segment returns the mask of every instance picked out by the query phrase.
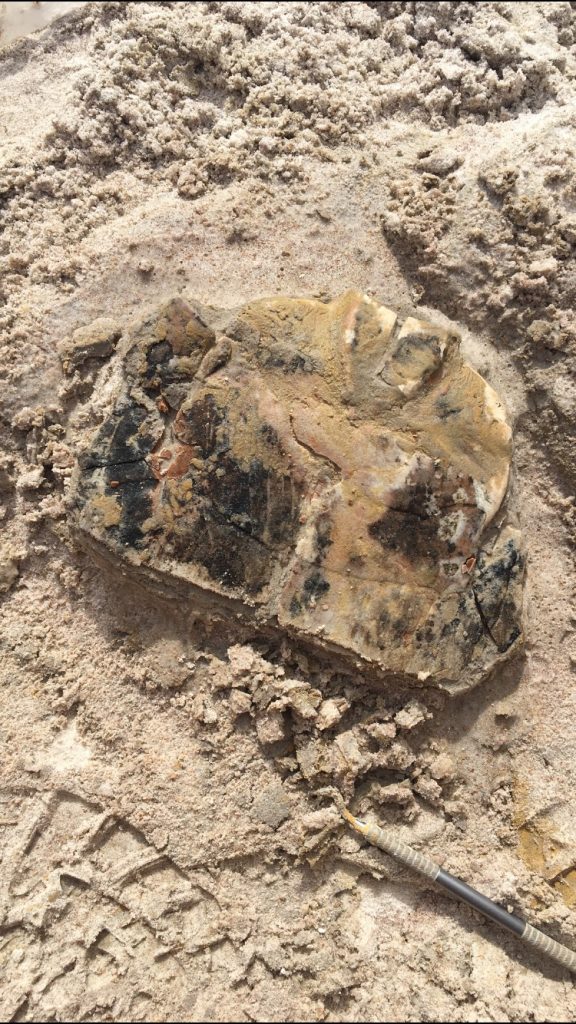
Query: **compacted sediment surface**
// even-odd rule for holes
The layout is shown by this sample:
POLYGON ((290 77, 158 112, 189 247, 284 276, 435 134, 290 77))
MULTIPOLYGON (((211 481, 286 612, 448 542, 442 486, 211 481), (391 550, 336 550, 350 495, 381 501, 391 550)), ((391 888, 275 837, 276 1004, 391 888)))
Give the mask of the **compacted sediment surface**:
MULTIPOLYGON (((330 798, 318 791, 336 785, 358 815, 392 825, 403 840, 571 948, 576 948, 574 497, 576 489, 576 14, 571 3, 90 3, 72 9, 35 34, 5 41, 0 53, 0 1006, 3 1020, 569 1020, 576 1012, 573 982, 561 969, 498 930, 346 831, 330 798), (424 345, 398 346, 378 378, 393 390, 423 379, 427 396, 451 370, 438 339, 461 336, 459 358, 503 405, 500 421, 512 429, 493 450, 493 478, 477 437, 486 480, 498 477, 505 488, 489 538, 512 530, 526 559, 522 645, 494 624, 506 620, 507 571, 521 590, 520 561, 475 589, 484 642, 493 628, 492 654, 481 673, 464 662, 455 694, 427 682, 426 667, 375 679, 354 662, 335 657, 334 643, 305 642, 307 630, 335 629, 324 572, 301 579, 284 621, 260 631, 238 607, 210 607, 135 570, 135 559, 84 543, 89 530, 78 530, 78 475, 114 409, 119 419, 132 401, 167 432, 150 480, 160 481, 168 537, 185 536, 175 562, 181 564, 196 536, 181 520, 181 477, 212 488, 213 511, 235 527, 234 558, 221 555, 212 531, 206 543, 214 588, 244 582, 293 521, 306 534, 279 482, 276 445, 287 421, 303 468, 313 467, 319 494, 365 470, 342 452, 351 421, 351 393, 327 409, 315 329, 288 341, 276 333, 265 352, 248 324, 244 333, 228 326, 254 300, 264 299, 285 320, 293 311, 333 309, 337 297, 434 325, 424 345), (164 334, 138 397, 126 392, 126 354, 139 326, 170 309, 206 309, 202 364, 186 365, 204 414, 178 424, 181 380, 163 380, 175 364, 164 360, 164 334), (210 419, 207 394, 255 351, 235 409, 235 443, 243 459, 257 446, 265 473, 238 463, 235 482, 260 498, 231 506, 221 422, 210 419), (259 527, 258 510, 265 500, 277 511, 259 527), (184 471, 173 449, 175 437, 191 460, 184 471), (263 405, 263 380, 281 402, 263 405), (223 450, 201 451, 208 434, 223 450)), ((486 576, 489 557, 467 519, 471 484, 409 459, 419 449, 419 421, 402 422, 398 461, 404 493, 422 503, 413 552, 385 518, 379 531, 365 504, 357 540, 388 545, 400 587, 410 556, 427 587, 453 555, 462 594, 486 576), (473 541, 465 551, 452 513, 437 545, 439 506, 431 494, 450 495, 473 541)), ((121 511, 130 548, 130 495, 149 479, 130 479, 130 455, 113 478, 109 472, 97 527, 115 531, 121 511)), ((310 504, 315 543, 297 548, 303 566, 336 566, 345 548, 322 528, 323 508, 310 504)), ((376 590, 346 612, 346 637, 361 658, 374 639, 376 590)), ((404 650, 414 631, 414 604, 379 623, 388 651, 404 650)), ((363 333, 322 334, 322 358, 363 333)), ((362 454, 373 468, 376 428, 363 426, 362 454)), ((158 525, 140 517, 135 528, 157 538, 158 525)), ((409 507, 378 497, 399 518, 409 507)), ((443 405, 447 437, 456 406, 443 405)), ((443 656, 462 641, 450 633, 443 656)))

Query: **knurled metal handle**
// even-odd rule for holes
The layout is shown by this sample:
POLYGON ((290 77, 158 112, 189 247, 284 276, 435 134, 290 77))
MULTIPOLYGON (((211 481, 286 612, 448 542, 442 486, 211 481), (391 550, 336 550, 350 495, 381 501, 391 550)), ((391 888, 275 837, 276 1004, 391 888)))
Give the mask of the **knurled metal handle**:
POLYGON ((576 955, 573 951, 557 942, 529 924, 527 922, 522 937, 528 943, 532 945, 571 971, 576 972, 576 955))
POLYGON ((408 846, 398 839, 377 826, 369 824, 365 835, 368 841, 382 850, 418 872, 434 881, 440 871, 440 866, 418 851, 408 846))

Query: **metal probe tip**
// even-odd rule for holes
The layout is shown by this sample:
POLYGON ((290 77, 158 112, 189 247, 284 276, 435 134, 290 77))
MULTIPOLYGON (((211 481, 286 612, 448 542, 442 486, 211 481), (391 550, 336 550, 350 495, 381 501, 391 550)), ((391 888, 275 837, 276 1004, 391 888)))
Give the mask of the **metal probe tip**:
POLYGON ((354 830, 364 835, 368 829, 368 825, 364 822, 352 815, 348 809, 340 792, 334 787, 327 787, 317 792, 321 795, 325 795, 333 798, 341 815, 354 830))

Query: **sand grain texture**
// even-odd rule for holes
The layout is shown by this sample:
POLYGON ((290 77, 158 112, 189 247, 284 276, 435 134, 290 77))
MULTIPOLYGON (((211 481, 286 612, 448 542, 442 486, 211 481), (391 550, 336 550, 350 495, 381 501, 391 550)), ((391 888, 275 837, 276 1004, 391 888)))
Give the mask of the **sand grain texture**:
POLYGON ((574 682, 576 651, 573 581, 576 408, 574 386, 575 13, 570 3, 391 3, 90 3, 0 51, 2 79, 0 386, 0 657, 2 758, 0 910, 1 1016, 8 1020, 548 1020, 574 1017, 576 1000, 569 977, 439 895, 343 831, 329 802, 312 797, 314 790, 335 782, 357 811, 396 825, 402 837, 571 947, 576 945, 574 682), (80 550, 69 526, 76 452, 101 428, 120 383, 118 349, 132 326, 175 297, 233 311, 256 297, 305 296, 326 302, 350 289, 451 332, 461 329, 463 358, 504 399, 515 439, 511 491, 528 552, 526 649, 471 692, 452 698, 429 688, 374 691, 360 676, 285 638, 267 638, 121 578, 80 550))

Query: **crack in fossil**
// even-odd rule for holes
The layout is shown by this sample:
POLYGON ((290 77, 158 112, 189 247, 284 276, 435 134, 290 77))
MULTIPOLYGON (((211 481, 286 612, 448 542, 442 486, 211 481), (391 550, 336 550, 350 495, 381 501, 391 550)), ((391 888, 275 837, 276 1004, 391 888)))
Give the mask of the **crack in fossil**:
MULTIPOLYGON (((496 641, 475 589, 472 585, 472 592, 476 609, 480 618, 485 632, 499 652, 501 645, 496 641)), ((496 622, 497 618, 493 621, 496 622)))
POLYGON ((130 465, 134 465, 140 462, 148 464, 147 463, 148 456, 141 456, 136 458, 127 460, 106 462, 95 462, 91 461, 83 464, 83 470, 90 470, 99 468, 112 469, 119 467, 130 465))
POLYGON ((289 419, 292 432, 294 439, 298 445, 308 452, 312 457, 321 461, 332 467, 340 478, 342 477, 342 467, 335 462, 323 453, 319 452, 310 445, 297 436, 294 426, 294 417, 290 415, 289 419))

